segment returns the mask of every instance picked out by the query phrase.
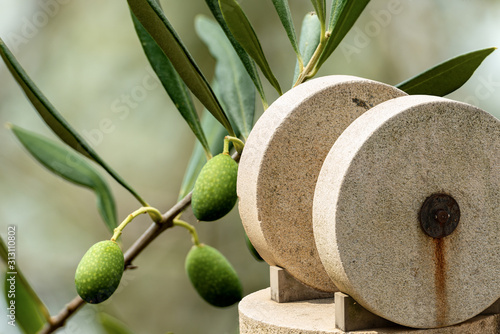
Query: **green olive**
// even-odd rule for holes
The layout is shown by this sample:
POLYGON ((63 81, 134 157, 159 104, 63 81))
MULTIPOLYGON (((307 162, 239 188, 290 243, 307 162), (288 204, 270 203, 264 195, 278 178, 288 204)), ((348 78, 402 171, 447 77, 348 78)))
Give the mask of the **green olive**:
POLYGON ((237 200, 236 185, 238 165, 228 154, 223 153, 214 157, 207 162, 200 172, 195 184, 192 195, 192 209, 195 216, 198 220, 207 221, 213 221, 221 218, 231 211, 237 200))
POLYGON ((227 259, 219 251, 212 247, 201 244, 192 247, 186 258, 185 267, 189 278, 196 291, 206 301, 212 305, 219 307, 226 307, 238 302, 242 299, 242 285, 236 272, 227 259))
POLYGON ((103 302, 113 294, 119 285, 124 269, 124 256, 118 244, 114 241, 106 240, 94 244, 85 254, 82 258, 77 268, 75 275, 75 283, 76 289, 81 298, 88 303, 95 304, 103 302))

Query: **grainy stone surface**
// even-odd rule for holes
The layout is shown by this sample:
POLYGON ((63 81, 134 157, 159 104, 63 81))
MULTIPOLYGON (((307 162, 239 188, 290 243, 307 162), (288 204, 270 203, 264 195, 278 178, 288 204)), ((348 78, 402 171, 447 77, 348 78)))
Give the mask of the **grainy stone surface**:
POLYGON ((270 299, 270 289, 264 289, 248 295, 239 303, 240 334, 341 334, 345 333, 360 334, 498 334, 500 330, 500 315, 481 315, 460 324, 444 328, 430 329, 412 329, 401 326, 345 332, 335 328, 335 305, 333 299, 324 299, 287 303, 276 303, 270 299))
POLYGON ((315 183, 324 159, 337 138, 350 123, 370 108, 382 102, 395 97, 405 95, 402 91, 384 84, 351 76, 328 76, 309 81, 287 92, 272 104, 255 125, 247 141, 240 161, 237 188, 239 199, 239 210, 247 235, 259 253, 268 264, 282 267, 303 283, 322 291, 337 291, 326 273, 318 256, 313 238, 312 223, 312 205, 315 183))
POLYGON ((407 96, 388 101, 373 108, 350 125, 337 140, 326 158, 317 183, 313 208, 314 233, 318 251, 328 273, 340 290, 350 295, 368 310, 395 323, 418 328, 430 328, 455 324, 471 318, 483 311, 500 297, 500 122, 489 114, 475 107, 441 98, 424 96, 407 96), (447 237, 437 239, 427 236, 419 226, 419 210, 425 199, 433 193, 445 193, 451 195, 459 204, 461 215, 457 229, 447 237))

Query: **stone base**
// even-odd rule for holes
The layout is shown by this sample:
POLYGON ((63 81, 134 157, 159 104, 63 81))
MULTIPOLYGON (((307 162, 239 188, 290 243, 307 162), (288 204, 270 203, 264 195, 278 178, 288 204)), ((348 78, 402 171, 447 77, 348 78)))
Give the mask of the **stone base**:
POLYGON ((401 326, 345 332, 335 328, 335 304, 333 298, 284 303, 278 303, 272 300, 269 288, 254 293, 247 296, 239 303, 240 334, 329 334, 333 333, 340 334, 345 333, 368 334, 486 334, 500 334, 500 314, 486 315, 479 315, 461 324, 437 329, 413 329, 401 326))

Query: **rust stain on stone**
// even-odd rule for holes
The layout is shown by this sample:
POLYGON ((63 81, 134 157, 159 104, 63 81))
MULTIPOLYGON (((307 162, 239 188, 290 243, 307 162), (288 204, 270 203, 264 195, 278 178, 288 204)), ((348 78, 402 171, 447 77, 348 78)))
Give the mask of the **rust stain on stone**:
POLYGON ((434 272, 435 280, 435 291, 437 311, 436 316, 436 322, 438 326, 443 326, 448 322, 446 321, 448 314, 448 307, 446 286, 447 274, 446 251, 445 242, 445 238, 437 238, 432 240, 434 244, 435 270, 435 274, 434 272))

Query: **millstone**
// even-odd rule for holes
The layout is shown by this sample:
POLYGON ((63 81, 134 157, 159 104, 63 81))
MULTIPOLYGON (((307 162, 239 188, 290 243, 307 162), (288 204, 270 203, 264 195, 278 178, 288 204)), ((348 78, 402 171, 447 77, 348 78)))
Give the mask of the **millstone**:
POLYGON ((480 313, 500 297, 500 121, 484 111, 469 105, 437 97, 419 96, 404 96, 385 102, 369 110, 350 125, 336 141, 325 160, 319 176, 315 192, 313 214, 314 234, 318 251, 327 272, 340 290, 350 295, 366 309, 395 323, 416 328, 437 328, 462 322, 480 313))
POLYGON ((337 291, 321 264, 313 239, 312 220, 312 208, 315 183, 324 159, 335 141, 348 125, 368 109, 382 102, 406 94, 394 87, 373 81, 350 76, 328 76, 306 82, 289 91, 275 101, 257 122, 248 138, 240 161, 237 188, 239 199, 239 209, 243 224, 249 238, 257 250, 267 263, 285 268, 290 274, 305 284, 323 291, 337 291))

